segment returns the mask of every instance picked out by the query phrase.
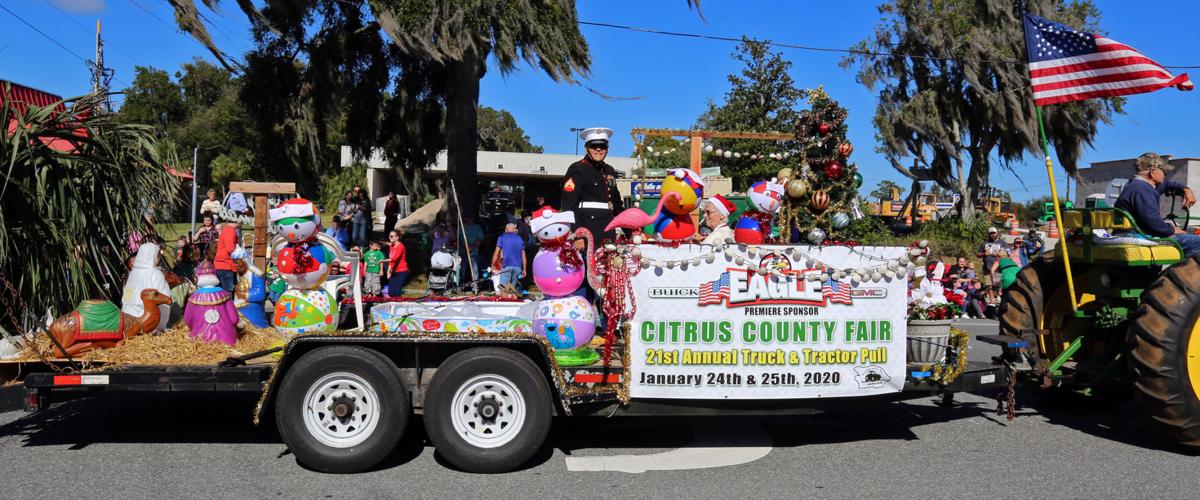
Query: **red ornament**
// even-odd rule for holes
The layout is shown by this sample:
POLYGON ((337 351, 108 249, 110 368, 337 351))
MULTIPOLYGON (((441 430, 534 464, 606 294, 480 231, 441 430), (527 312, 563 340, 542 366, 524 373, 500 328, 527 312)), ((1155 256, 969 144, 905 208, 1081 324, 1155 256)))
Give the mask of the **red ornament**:
POLYGON ((820 135, 825 135, 829 134, 831 130, 831 126, 826 123, 822 123, 818 125, 818 131, 820 135))
POLYGON ((840 179, 843 175, 845 170, 842 164, 836 161, 831 161, 824 166, 824 172, 827 177, 831 179, 840 179))

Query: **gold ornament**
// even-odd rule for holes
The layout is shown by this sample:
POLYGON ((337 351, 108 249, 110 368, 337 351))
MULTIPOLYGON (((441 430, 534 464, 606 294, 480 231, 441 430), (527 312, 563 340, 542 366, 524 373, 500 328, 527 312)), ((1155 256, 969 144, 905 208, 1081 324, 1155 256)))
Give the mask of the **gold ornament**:
POLYGON ((788 195, 793 198, 800 198, 807 194, 809 189, 807 182, 801 179, 793 179, 786 184, 786 190, 788 195))
POLYGON ((777 182, 786 186, 788 184, 788 180, 792 179, 793 175, 793 171, 792 168, 784 168, 779 170, 776 176, 778 180, 777 182))
POLYGON ((849 157, 853 151, 853 147, 851 143, 847 142, 843 142, 838 146, 838 150, 839 154, 843 157, 849 157))

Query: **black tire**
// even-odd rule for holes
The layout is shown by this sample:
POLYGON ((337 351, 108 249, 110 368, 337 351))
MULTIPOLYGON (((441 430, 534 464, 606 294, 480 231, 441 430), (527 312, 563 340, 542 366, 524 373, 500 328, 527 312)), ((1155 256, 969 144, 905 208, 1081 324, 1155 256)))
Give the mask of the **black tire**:
POLYGON ((1188 348, 1193 330, 1200 315, 1200 255, 1170 267, 1143 292, 1141 304, 1134 314, 1130 327, 1130 336, 1133 344, 1130 362, 1136 390, 1144 399, 1148 413, 1159 424, 1178 442, 1194 447, 1200 447, 1200 398, 1193 386, 1187 364, 1188 348))
MULTIPOLYGON (((999 308, 999 328, 1002 335, 1020 337, 1022 331, 1038 329, 1039 322, 1048 300, 1056 290, 1065 283, 1065 273, 1061 263, 1048 261, 1043 258, 1038 258, 1019 271, 1015 282, 1004 291, 999 308)), ((1077 273, 1082 270, 1072 270, 1077 273)))
POLYGON ((390 359, 375 351, 355 346, 331 346, 316 349, 304 355, 283 375, 275 408, 276 422, 282 439, 301 463, 317 471, 333 473, 351 473, 363 471, 379 463, 395 449, 407 426, 411 413, 409 395, 399 375, 399 370, 390 359), (370 415, 367 422, 350 441, 361 439, 361 442, 342 442, 331 444, 328 440, 338 438, 336 429, 328 433, 308 428, 310 423, 317 427, 326 414, 317 412, 316 421, 307 420, 307 400, 311 391, 316 391, 315 397, 328 398, 330 405, 341 404, 342 408, 351 407, 346 419, 337 419, 330 408, 329 421, 336 420, 350 431, 354 430, 355 419, 370 415), (359 402, 371 403, 367 390, 375 392, 373 411, 364 411, 359 402), (317 387, 328 387, 329 391, 319 391, 317 387), (322 392, 336 392, 325 396, 322 392))
POLYGON ((509 349, 486 347, 466 350, 451 356, 438 368, 426 393, 424 417, 427 434, 439 453, 453 465, 465 471, 481 473, 496 473, 514 470, 524 464, 541 449, 550 428, 552 416, 552 395, 544 375, 528 357, 509 349), (481 429, 479 433, 488 432, 488 427, 497 428, 496 435, 503 435, 505 442, 477 444, 480 439, 489 439, 465 428, 460 431, 455 424, 456 412, 459 419, 475 422, 485 410, 479 404, 460 406, 456 400, 461 389, 464 397, 483 398, 499 407, 486 410, 492 412, 491 424, 470 428, 481 429), (469 391, 469 387, 487 383, 486 377, 505 379, 481 391, 469 391), (517 428, 516 434, 509 435, 505 429, 517 428), (514 417, 520 410, 523 404, 523 418, 514 417), (506 418, 515 418, 502 429, 506 418), (509 383, 516 391, 505 390, 509 383))

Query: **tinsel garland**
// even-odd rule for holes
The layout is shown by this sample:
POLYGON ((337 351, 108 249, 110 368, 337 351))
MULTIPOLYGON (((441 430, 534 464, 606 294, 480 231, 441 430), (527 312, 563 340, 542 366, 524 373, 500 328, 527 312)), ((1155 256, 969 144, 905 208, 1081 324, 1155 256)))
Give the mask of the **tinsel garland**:
POLYGON ((777 244, 782 243, 785 237, 783 236, 784 232, 781 225, 780 236, 777 238, 772 236, 772 223, 774 218, 773 214, 756 210, 748 210, 742 213, 742 217, 748 217, 756 221, 763 236, 763 244, 777 244))
POLYGON ((565 236, 554 240, 539 240, 540 249, 552 252, 558 251, 558 260, 563 266, 578 269, 584 264, 578 252, 574 250, 573 243, 569 241, 565 236))
POLYGON ((952 328, 949 343, 949 349, 953 354, 955 360, 953 364, 944 362, 930 365, 923 365, 921 370, 931 372, 930 381, 942 385, 949 385, 966 371, 968 363, 969 335, 964 331, 952 328))
MULTIPOLYGON (((387 303, 428 302, 495 302, 499 303, 510 302, 522 303, 522 299, 500 296, 468 295, 460 296, 450 296, 430 295, 418 297, 389 297, 364 295, 361 302, 370 304, 387 303)), ((341 305, 353 305, 354 301, 352 297, 346 297, 341 300, 341 305)))
POLYGON ((596 274, 601 277, 603 293, 601 306, 606 318, 604 351, 602 356, 604 369, 608 369, 611 362, 612 347, 616 340, 616 331, 628 322, 636 313, 636 306, 631 278, 640 269, 626 257, 620 254, 618 248, 606 246, 596 250, 597 258, 595 262, 596 274))

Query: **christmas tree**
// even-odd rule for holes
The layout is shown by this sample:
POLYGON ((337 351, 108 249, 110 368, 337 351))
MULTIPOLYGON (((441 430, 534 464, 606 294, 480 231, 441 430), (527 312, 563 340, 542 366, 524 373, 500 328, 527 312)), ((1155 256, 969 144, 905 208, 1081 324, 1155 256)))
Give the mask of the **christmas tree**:
POLYGON ((847 127, 846 123, 847 111, 819 88, 810 91, 808 97, 810 109, 802 112, 795 126, 796 138, 802 145, 797 155, 798 166, 781 170, 778 176, 786 191, 785 201, 777 219, 783 239, 789 239, 789 229, 792 242, 822 244, 827 240, 840 241, 839 235, 849 226, 852 219, 860 216, 856 208, 859 202, 857 192, 862 183, 862 178, 855 165, 848 162, 854 147, 846 140, 847 127))

